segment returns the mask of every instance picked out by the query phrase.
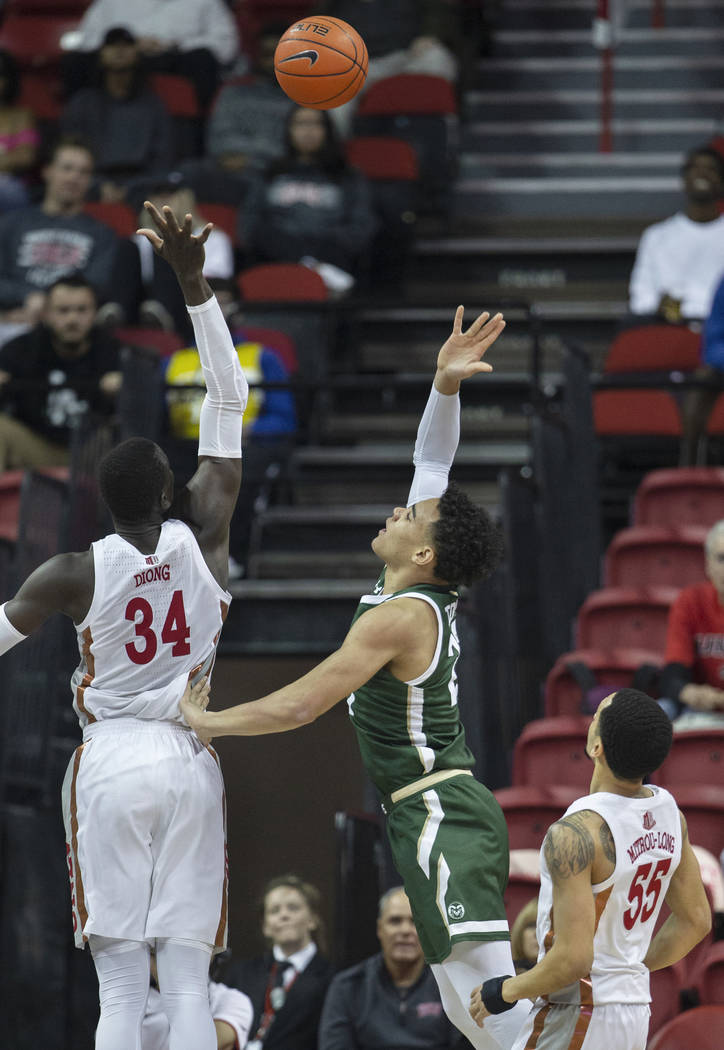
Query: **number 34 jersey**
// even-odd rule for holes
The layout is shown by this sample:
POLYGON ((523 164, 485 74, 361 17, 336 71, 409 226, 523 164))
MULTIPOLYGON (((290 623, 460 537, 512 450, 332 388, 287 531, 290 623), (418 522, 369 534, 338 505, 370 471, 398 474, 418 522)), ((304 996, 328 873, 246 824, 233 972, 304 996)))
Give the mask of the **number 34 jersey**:
MULTIPOLYGON (((664 789, 647 785, 654 795, 648 797, 630 798, 606 792, 598 792, 574 801, 565 815, 589 809, 603 817, 612 833, 616 855, 614 872, 606 881, 593 886, 595 910, 594 959, 589 977, 546 997, 550 1002, 591 1006, 615 1003, 650 1003, 649 972, 643 963, 670 880, 680 861, 682 845, 681 819, 675 799, 664 789)), ((541 852, 541 889, 538 908, 537 933, 540 959, 551 946, 555 931, 551 878, 542 847, 541 852)))
POLYGON ((75 709, 83 728, 91 722, 123 717, 181 722, 178 704, 188 679, 198 673, 208 674, 212 669, 218 638, 232 597, 213 578, 191 529, 178 519, 164 522, 156 550, 147 556, 115 533, 92 544, 95 573, 94 596, 85 619, 76 626, 81 661, 71 680, 75 709))

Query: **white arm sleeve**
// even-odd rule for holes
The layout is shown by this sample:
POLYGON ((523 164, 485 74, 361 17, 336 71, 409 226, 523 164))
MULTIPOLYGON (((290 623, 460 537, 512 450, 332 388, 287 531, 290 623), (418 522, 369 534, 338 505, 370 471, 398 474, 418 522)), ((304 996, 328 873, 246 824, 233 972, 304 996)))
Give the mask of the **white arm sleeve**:
POLYGON ((27 637, 19 632, 10 622, 5 612, 5 604, 0 605, 0 656, 27 637))
POLYGON ((193 326, 201 364, 207 389, 200 415, 199 442, 198 455, 225 458, 241 458, 242 415, 248 398, 249 387, 241 367, 228 327, 216 298, 212 298, 200 305, 187 307, 193 326))
POLYGON ((413 459, 415 471, 407 503, 408 507, 423 500, 440 497, 447 487, 449 473, 459 441, 460 431, 460 403, 459 394, 443 395, 433 386, 418 429, 413 459))

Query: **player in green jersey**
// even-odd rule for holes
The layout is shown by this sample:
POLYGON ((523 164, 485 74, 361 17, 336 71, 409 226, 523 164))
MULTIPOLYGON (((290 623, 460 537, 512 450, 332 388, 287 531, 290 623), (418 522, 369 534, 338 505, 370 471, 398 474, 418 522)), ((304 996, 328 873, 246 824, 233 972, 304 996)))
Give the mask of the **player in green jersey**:
POLYGON ((419 426, 413 460, 416 468, 406 508, 397 506, 371 544, 385 566, 374 592, 363 597, 342 647, 299 680, 263 698, 219 712, 206 711, 207 687, 188 689, 181 708, 188 722, 204 739, 222 735, 252 735, 291 730, 312 721, 346 697, 366 769, 382 795, 393 858, 404 883, 426 959, 432 965, 447 1015, 479 1050, 510 1047, 529 1010, 522 1002, 511 1011, 488 1017, 480 1030, 468 1013, 469 994, 482 980, 513 968, 503 896, 508 874, 508 840, 503 814, 491 793, 472 777, 473 756, 466 744, 458 712, 455 667, 459 651, 455 622, 458 586, 485 577, 498 563, 501 553, 501 535, 487 514, 447 480, 459 439, 461 381, 492 369, 482 358, 504 329, 503 315, 483 313, 463 332, 463 307, 457 308, 452 332, 439 352, 433 386, 419 426))

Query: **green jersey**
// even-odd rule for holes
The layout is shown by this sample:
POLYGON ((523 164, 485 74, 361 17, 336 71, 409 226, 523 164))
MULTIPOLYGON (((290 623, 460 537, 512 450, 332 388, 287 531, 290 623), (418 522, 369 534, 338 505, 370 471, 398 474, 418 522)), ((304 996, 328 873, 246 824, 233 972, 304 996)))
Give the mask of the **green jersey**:
POLYGON ((391 594, 381 594, 384 572, 374 593, 361 598, 353 622, 366 612, 382 603, 406 597, 426 602, 435 612, 438 623, 437 647, 430 664, 423 674, 413 681, 403 682, 383 668, 348 698, 349 713, 357 735, 363 762, 368 773, 383 797, 429 773, 450 769, 471 769, 475 759, 466 744, 458 710, 456 664, 460 651, 456 628, 457 593, 444 586, 423 585, 407 588, 391 594))

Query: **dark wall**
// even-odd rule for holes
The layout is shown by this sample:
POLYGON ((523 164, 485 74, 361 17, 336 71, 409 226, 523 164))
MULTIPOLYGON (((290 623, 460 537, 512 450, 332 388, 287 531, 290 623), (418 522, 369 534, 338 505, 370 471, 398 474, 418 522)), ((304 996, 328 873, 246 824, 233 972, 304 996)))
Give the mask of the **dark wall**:
MULTIPOLYGON (((325 924, 331 933, 334 899, 334 813, 339 810, 363 810, 365 781, 353 729, 349 723, 346 702, 341 702, 316 722, 290 733, 245 738, 223 737, 214 743, 220 756, 226 785, 230 881, 229 910, 229 945, 235 955, 255 954, 263 948, 257 904, 264 882, 278 874, 294 871, 315 884, 323 895, 325 924)), ((297 657, 231 658, 219 658, 213 674, 212 707, 221 708, 260 696, 299 677, 319 661, 297 657)))

